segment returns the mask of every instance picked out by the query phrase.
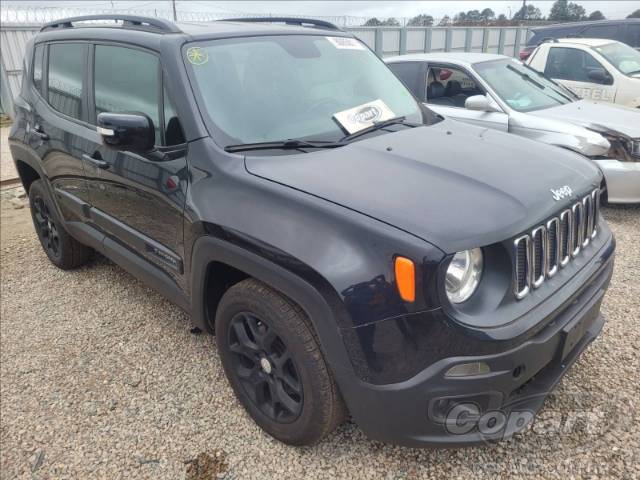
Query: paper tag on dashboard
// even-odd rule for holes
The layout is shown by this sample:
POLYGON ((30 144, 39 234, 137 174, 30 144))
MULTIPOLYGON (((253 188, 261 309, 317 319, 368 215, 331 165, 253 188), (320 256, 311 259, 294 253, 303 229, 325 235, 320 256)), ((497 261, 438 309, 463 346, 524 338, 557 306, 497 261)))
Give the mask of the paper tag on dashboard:
POLYGON ((343 128, 347 133, 352 134, 371 126, 378 122, 390 119, 396 116, 387 105, 382 100, 378 99, 334 114, 333 117, 343 128))
POLYGON ((365 49, 363 44, 354 38, 348 37, 325 37, 329 42, 339 49, 346 49, 363 50, 365 49))

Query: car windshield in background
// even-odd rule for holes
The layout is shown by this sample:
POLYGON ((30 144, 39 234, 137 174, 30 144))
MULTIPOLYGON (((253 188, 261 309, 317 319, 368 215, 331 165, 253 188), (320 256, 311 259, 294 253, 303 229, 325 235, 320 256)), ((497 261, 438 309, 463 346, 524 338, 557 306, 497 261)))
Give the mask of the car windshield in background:
POLYGON ((618 42, 592 48, 604 57, 616 68, 622 73, 626 75, 630 75, 640 73, 640 52, 625 44, 618 42))
POLYGON ((310 35, 282 35, 218 40, 189 44, 184 48, 185 59, 193 71, 201 98, 216 133, 222 135, 221 143, 225 145, 280 141, 291 139, 322 141, 339 141, 347 133, 334 118, 335 114, 363 105, 364 115, 376 115, 376 111, 364 104, 382 105, 386 117, 403 117, 407 123, 422 123, 422 111, 414 98, 382 61, 359 41, 351 38, 310 35))
POLYGON ((502 100, 515 110, 523 112, 538 110, 565 104, 575 101, 573 95, 565 89, 534 70, 514 60, 505 59, 493 61, 476 63, 473 66, 476 71, 492 88, 502 100))

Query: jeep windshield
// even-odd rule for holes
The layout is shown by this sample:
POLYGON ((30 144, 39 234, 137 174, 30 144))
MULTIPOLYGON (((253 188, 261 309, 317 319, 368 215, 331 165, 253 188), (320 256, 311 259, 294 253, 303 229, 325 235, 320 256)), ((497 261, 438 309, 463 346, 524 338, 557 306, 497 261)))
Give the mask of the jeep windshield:
POLYGON ((573 102, 577 99, 569 91, 550 80, 538 72, 514 60, 506 59, 476 63, 473 66, 475 70, 489 85, 501 99, 513 109, 521 112, 525 112, 544 109, 573 102))
POLYGON ((312 143, 318 148, 322 147, 321 142, 339 142, 338 146, 355 137, 354 133, 368 129, 367 133, 423 123, 423 110, 406 88, 377 56, 359 41, 353 38, 312 35, 279 35, 215 40, 188 44, 184 49, 185 62, 192 70, 197 88, 196 96, 208 118, 212 132, 217 142, 233 151, 241 151, 244 145, 251 146, 248 150, 260 149, 254 144, 269 143, 271 149, 282 143, 286 149, 301 148, 312 143), (384 123, 390 119, 402 119, 398 121, 384 123), (381 128, 374 128, 379 121, 381 128), (298 140, 298 144, 289 141, 298 140))

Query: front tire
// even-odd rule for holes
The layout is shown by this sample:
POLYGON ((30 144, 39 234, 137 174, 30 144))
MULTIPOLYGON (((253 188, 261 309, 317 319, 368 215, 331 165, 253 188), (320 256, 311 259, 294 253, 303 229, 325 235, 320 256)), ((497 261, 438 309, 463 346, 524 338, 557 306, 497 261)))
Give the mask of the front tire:
POLYGON ((37 180, 30 185, 28 194, 31 214, 35 229, 43 249, 52 263, 64 270, 74 269, 84 264, 88 261, 91 252, 90 248, 82 244, 69 235, 58 216, 47 190, 42 180, 37 180))
POLYGON ((282 442, 292 445, 309 445, 317 442, 332 431, 344 421, 346 410, 336 384, 326 363, 307 317, 300 307, 287 298, 258 281, 249 278, 233 286, 225 293, 218 307, 215 322, 216 340, 223 367, 235 394, 256 423, 269 434, 282 442))

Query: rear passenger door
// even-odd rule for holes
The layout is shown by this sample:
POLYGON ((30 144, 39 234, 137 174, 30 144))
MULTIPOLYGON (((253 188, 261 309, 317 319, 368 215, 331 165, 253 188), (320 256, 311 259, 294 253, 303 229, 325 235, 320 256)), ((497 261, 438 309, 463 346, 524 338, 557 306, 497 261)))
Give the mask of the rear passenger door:
POLYGON ((591 53, 577 48, 554 46, 549 47, 544 74, 569 88, 582 98, 598 101, 614 102, 616 90, 613 76, 591 53), (599 84, 589 74, 596 70, 603 70, 608 78, 599 84))
POLYGON ((40 159, 42 167, 51 184, 55 196, 65 222, 83 222, 86 218, 89 199, 82 159, 83 153, 100 138, 88 119, 87 76, 88 47, 86 43, 68 42, 56 42, 48 44, 36 44, 33 69, 33 80, 37 101, 31 118, 26 128, 26 141, 40 159))
POLYGON ((91 121, 95 125, 98 114, 104 112, 142 113, 150 118, 155 128, 155 148, 144 155, 115 149, 97 142, 85 154, 84 161, 92 207, 92 217, 97 226, 131 250, 163 270, 183 287, 183 211, 187 186, 186 145, 180 123, 169 94, 164 86, 162 68, 159 56, 154 52, 129 46, 112 44, 96 44, 90 48, 92 87, 89 92, 91 121))

